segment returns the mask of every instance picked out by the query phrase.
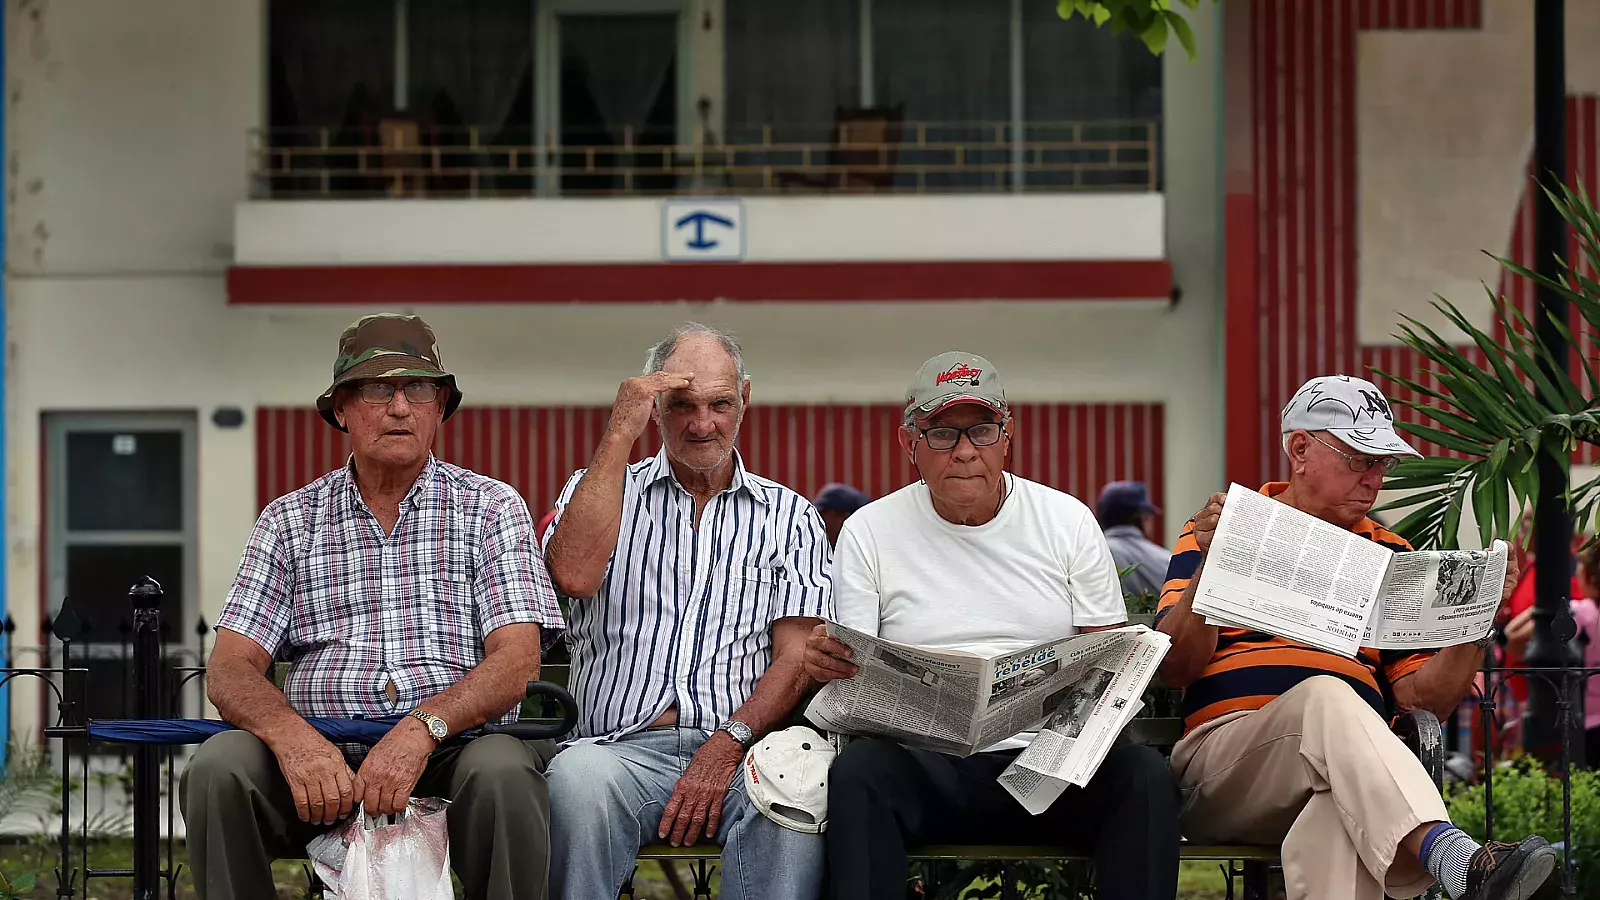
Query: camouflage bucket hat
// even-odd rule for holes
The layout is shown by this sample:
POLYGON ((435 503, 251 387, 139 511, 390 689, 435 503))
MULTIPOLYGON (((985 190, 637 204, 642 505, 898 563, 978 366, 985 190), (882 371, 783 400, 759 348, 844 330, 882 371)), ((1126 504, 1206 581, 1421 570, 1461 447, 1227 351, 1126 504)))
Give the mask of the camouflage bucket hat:
POLYGON ((316 400, 316 408, 325 421, 342 431, 334 412, 334 393, 340 385, 362 379, 412 376, 440 380, 449 391, 442 417, 447 420, 459 405, 461 398, 453 375, 443 369, 434 332, 420 317, 385 313, 366 316, 351 324, 341 335, 338 354, 334 363, 332 385, 316 400))

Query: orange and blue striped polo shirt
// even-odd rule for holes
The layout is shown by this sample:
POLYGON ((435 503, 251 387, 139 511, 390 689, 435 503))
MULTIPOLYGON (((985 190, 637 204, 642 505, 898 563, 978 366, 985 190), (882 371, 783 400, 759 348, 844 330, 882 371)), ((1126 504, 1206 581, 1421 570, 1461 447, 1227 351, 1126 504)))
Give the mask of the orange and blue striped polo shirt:
MULTIPOLYGON (((1386 720, 1391 717, 1392 684, 1420 669, 1435 651, 1383 651, 1363 647, 1352 660, 1289 639, 1257 631, 1221 627, 1215 652, 1197 679, 1185 691, 1182 709, 1186 734, 1206 722, 1232 712, 1258 709, 1304 680, 1320 675, 1332 675, 1345 681, 1386 720)), ((1193 534, 1193 519, 1187 523, 1174 549, 1155 621, 1176 605, 1201 564, 1201 553, 1193 534)), ((1366 517, 1350 530, 1399 553, 1412 549, 1404 539, 1366 517)), ((1289 487, 1282 482, 1265 484, 1259 492, 1271 498, 1289 487)))

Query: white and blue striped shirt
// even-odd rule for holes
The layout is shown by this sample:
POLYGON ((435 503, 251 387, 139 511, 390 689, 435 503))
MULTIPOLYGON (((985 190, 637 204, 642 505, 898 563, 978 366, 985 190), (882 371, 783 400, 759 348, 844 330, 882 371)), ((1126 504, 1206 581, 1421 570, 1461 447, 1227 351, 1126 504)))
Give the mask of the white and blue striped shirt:
MULTIPOLYGON (((771 623, 785 617, 832 618, 831 551, 820 517, 809 501, 786 487, 747 472, 736 452, 731 487, 708 501, 696 530, 693 497, 679 484, 664 453, 628 466, 622 502, 622 525, 601 588, 594 597, 570 602, 567 638, 571 653, 571 689, 581 709, 577 735, 580 741, 609 740, 643 729, 676 704, 679 725, 712 731, 749 699, 772 657, 771 623)), ((557 520, 543 538, 546 549, 586 468, 571 476, 557 503, 557 520)))

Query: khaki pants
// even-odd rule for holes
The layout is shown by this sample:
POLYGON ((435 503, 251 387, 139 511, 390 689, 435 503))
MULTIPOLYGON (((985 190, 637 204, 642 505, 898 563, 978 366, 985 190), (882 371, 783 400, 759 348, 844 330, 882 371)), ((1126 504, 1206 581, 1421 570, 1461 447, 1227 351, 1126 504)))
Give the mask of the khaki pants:
POLYGON ((1409 852, 1399 850, 1399 841, 1423 824, 1448 820, 1445 806, 1423 767, 1374 710, 1344 682, 1329 675, 1305 680, 1257 711, 1233 714, 1203 725, 1176 745, 1171 761, 1185 800, 1180 824, 1187 839, 1208 843, 1235 842, 1281 846, 1287 895, 1292 900, 1377 900, 1418 896, 1434 883, 1431 876, 1409 852))
MULTIPOLYGON (((542 900, 546 895, 549 853, 548 789, 543 773, 555 749, 552 742, 523 742, 506 735, 490 735, 434 752, 413 795, 451 799, 447 814, 451 862, 469 900, 542 900)), ((277 900, 270 866, 272 859, 304 857, 306 843, 328 827, 299 821, 290 790, 269 748, 252 734, 237 729, 213 736, 201 746, 181 776, 181 800, 196 894, 200 900, 277 900)))

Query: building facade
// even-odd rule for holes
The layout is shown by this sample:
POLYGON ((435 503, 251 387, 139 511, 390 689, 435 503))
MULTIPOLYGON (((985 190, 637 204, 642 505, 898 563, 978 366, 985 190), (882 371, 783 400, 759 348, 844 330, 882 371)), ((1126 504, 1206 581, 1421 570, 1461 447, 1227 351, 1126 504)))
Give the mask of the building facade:
MULTIPOLYGON (((1418 371, 1392 336, 1402 313, 1428 319, 1435 291, 1489 319, 1480 281, 1502 286, 1492 254, 1526 254, 1532 15, 1521 0, 1229 0, 1191 13, 1199 54, 1152 57, 1136 42, 1056 17, 1052 0, 463 0, 15 0, 6 4, 6 605, 18 649, 48 644, 44 629, 71 596, 108 695, 117 691, 125 587, 146 572, 166 586, 172 645, 199 653, 195 621, 214 619, 258 509, 343 461, 344 443, 311 412, 345 324, 379 308, 420 313, 434 326, 466 401, 440 438, 439 455, 515 484, 538 514, 590 453, 618 384, 669 327, 690 318, 734 331, 745 344, 754 398, 741 443, 751 467, 807 493, 834 479, 883 495, 914 477, 892 447, 897 405, 914 366, 942 349, 970 349, 1000 366, 1018 408, 1017 471, 1089 499, 1112 478, 1150 482, 1170 538, 1211 490, 1281 475, 1272 433, 1279 406, 1305 377, 1335 371, 1418 371)), ((1600 29, 1600 11, 1570 3, 1573 167, 1594 183, 1598 65, 1575 49, 1600 29)), ((35 727, 38 700, 20 685, 13 728, 35 727)))

